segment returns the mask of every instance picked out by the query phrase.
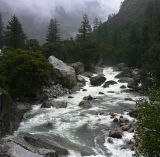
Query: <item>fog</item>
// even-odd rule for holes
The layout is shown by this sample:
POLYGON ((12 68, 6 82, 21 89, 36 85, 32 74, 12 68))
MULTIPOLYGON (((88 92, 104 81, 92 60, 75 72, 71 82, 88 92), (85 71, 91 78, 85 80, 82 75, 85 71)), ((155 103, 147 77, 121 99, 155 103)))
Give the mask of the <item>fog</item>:
POLYGON ((17 15, 18 17, 21 21, 23 25, 25 31, 27 35, 28 35, 32 38, 37 38, 41 41, 44 41, 45 37, 45 33, 47 28, 48 22, 51 18, 57 18, 60 24, 62 37, 67 37, 71 36, 76 33, 80 25, 81 20, 84 13, 88 14, 88 15, 90 19, 90 23, 92 23, 94 18, 97 17, 101 19, 102 21, 106 21, 109 14, 116 13, 119 9, 122 0, 0 0, 0 11, 2 14, 4 23, 6 24, 13 14, 17 15))

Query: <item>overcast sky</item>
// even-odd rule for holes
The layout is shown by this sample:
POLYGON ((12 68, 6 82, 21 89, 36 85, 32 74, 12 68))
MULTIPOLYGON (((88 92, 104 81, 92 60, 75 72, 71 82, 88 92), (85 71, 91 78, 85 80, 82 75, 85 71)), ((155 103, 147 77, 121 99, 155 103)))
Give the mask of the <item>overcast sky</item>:
MULTIPOLYGON (((2 3, 7 4, 14 13, 16 13, 20 11, 22 11, 34 14, 35 15, 41 15, 41 17, 53 17, 56 12, 56 9, 60 7, 62 7, 65 11, 67 13, 72 13, 77 11, 77 13, 80 12, 89 12, 89 14, 95 11, 96 13, 97 11, 97 15, 103 17, 101 18, 105 18, 110 14, 118 11, 120 4, 122 0, 0 0, 0 4, 2 3)), ((0 5, 0 7, 3 7, 3 5, 0 5)), ((4 9, 2 8, 0 8, 0 9, 4 9)))
POLYGON ((36 38, 42 41, 44 40, 49 20, 56 17, 58 20, 60 24, 62 35, 67 37, 71 36, 76 33, 80 25, 81 19, 82 21, 82 17, 85 13, 89 15, 90 23, 92 24, 95 17, 99 17, 102 21, 106 21, 108 17, 108 15, 114 13, 118 12, 120 5, 123 0, 0 0, 0 12, 2 12, 3 20, 5 25, 14 13, 19 18, 23 25, 25 32, 31 37, 36 38))

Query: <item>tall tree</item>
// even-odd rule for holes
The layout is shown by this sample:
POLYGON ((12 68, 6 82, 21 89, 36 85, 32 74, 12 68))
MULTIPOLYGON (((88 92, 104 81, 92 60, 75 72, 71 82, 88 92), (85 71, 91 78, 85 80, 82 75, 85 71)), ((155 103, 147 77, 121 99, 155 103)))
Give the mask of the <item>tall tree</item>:
POLYGON ((0 14, 0 50, 3 46, 3 25, 1 12, 0 14))
POLYGON ((101 25, 102 24, 101 19, 100 21, 97 17, 94 19, 93 26, 93 31, 97 31, 101 25))
POLYGON ((87 17, 86 13, 83 17, 83 21, 81 22, 81 26, 79 30, 78 39, 81 40, 85 40, 89 38, 91 34, 91 30, 92 31, 90 24, 89 23, 88 15, 87 17))
POLYGON ((14 15, 8 23, 4 36, 5 45, 6 47, 14 49, 23 48, 25 47, 25 44, 26 36, 24 32, 21 24, 16 16, 14 15))
POLYGON ((49 24, 46 38, 47 43, 52 43, 60 41, 60 32, 59 25, 57 19, 51 19, 49 24))

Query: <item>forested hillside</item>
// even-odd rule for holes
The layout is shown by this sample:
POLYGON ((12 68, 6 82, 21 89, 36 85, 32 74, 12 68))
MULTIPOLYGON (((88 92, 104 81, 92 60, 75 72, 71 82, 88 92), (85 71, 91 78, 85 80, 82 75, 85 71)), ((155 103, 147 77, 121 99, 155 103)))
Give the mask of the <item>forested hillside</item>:
POLYGON ((109 20, 101 25, 98 30, 93 33, 94 39, 100 43, 102 48, 101 52, 101 56, 104 58, 106 63, 126 62, 131 66, 143 67, 145 74, 149 72, 157 79, 159 78, 158 73, 159 75, 159 68, 160 64, 158 60, 160 57, 159 53, 160 45, 160 0, 125 0, 122 4, 120 10, 118 14, 109 16, 109 20))

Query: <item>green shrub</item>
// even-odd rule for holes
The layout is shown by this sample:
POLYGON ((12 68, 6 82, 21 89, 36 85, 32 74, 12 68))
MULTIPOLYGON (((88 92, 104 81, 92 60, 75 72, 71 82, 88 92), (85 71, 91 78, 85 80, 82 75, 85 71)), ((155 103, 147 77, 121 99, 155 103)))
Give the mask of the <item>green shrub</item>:
POLYGON ((138 108, 139 108, 138 112, 137 123, 138 128, 137 126, 136 146, 137 156, 152 157, 159 157, 160 153, 160 92, 158 91, 151 91, 149 95, 149 101, 147 100, 140 100, 137 104, 138 108))
POLYGON ((14 50, 16 51, 9 52, 9 51, 4 53, 4 54, 0 59, 0 86, 7 90, 11 95, 14 98, 25 99, 23 98, 30 97, 35 97, 39 96, 42 92, 42 87, 50 84, 51 80, 51 71, 52 67, 49 63, 41 54, 28 51, 24 50, 14 50))

